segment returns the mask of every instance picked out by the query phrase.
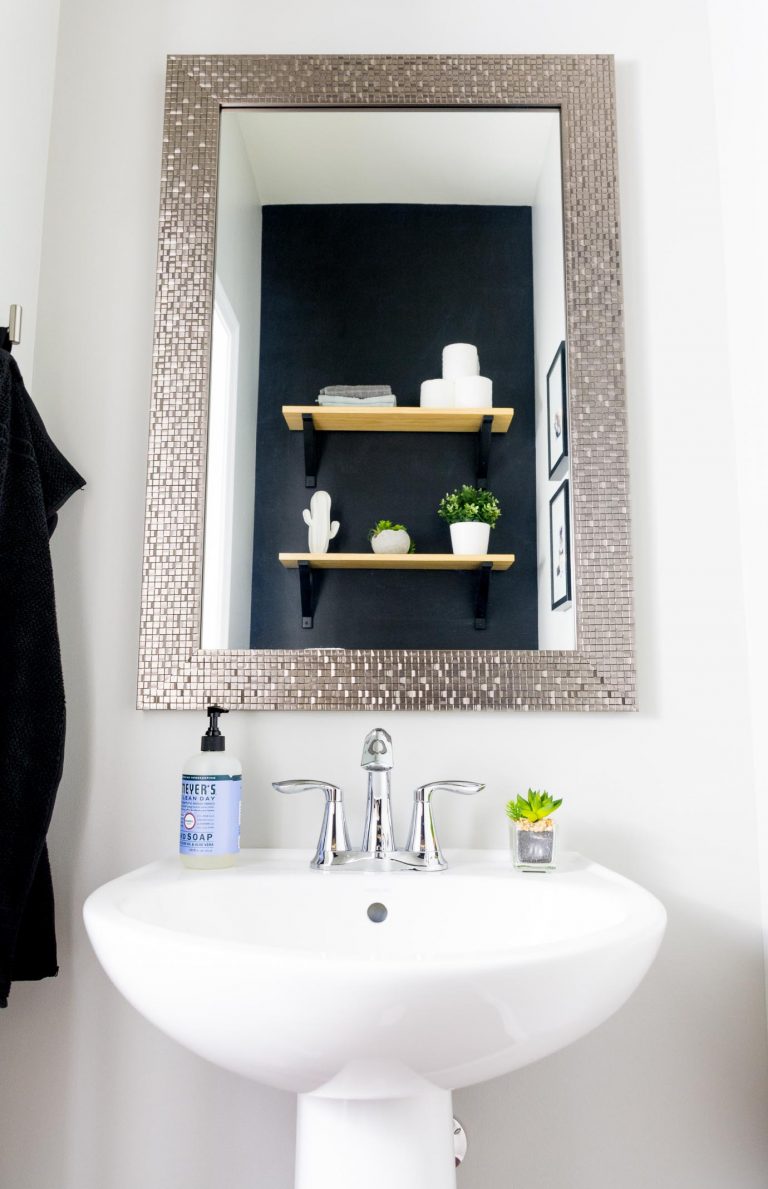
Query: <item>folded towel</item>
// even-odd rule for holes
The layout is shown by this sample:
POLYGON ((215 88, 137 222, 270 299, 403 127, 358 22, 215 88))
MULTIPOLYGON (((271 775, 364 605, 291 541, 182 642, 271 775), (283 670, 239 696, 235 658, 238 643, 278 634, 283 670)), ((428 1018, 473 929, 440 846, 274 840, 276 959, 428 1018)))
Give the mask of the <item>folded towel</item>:
POLYGON ((320 396, 341 396, 349 398, 361 398, 389 396, 392 391, 390 385, 332 385, 320 389, 320 396))
POLYGON ((369 407, 391 407, 397 404, 396 398, 393 394, 362 398, 320 394, 317 399, 317 403, 322 406, 369 407))

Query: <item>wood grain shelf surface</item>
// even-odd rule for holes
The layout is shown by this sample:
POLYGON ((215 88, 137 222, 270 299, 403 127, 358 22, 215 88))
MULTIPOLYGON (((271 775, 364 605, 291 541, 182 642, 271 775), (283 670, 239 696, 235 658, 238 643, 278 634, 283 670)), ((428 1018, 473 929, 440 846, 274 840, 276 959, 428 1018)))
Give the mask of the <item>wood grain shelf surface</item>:
POLYGON ((433 554, 428 553, 398 554, 380 554, 368 553, 330 553, 322 554, 300 553, 282 553, 278 555, 280 563, 286 568, 293 569, 298 567, 299 562, 308 562, 312 569, 378 569, 401 570, 447 570, 458 571, 477 570, 485 563, 491 563, 494 571, 507 571, 515 562, 515 554, 481 555, 433 554))
POLYGON ((319 431, 470 433, 479 431, 485 416, 493 416, 492 433, 505 433, 509 430, 514 414, 513 408, 443 409, 398 406, 386 407, 351 408, 347 406, 287 406, 282 407, 283 416, 290 430, 299 431, 303 429, 302 415, 312 415, 315 429, 319 431))

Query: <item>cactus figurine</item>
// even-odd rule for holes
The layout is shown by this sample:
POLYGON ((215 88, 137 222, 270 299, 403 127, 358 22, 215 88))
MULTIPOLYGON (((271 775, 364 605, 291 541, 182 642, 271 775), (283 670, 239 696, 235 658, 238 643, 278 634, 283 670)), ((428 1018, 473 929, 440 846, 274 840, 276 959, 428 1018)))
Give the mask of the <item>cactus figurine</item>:
POLYGON ((336 537, 340 526, 339 521, 330 521, 331 497, 327 492, 318 489, 310 500, 310 509, 303 510, 303 519, 309 528, 308 541, 309 553, 327 554, 330 540, 336 537))

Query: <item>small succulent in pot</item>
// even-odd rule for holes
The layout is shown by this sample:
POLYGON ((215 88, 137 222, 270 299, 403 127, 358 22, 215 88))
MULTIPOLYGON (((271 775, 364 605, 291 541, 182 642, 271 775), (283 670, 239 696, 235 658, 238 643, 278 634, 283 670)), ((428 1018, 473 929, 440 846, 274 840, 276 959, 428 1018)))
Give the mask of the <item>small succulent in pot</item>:
POLYGON ((388 520, 380 520, 370 531, 368 535, 374 552, 384 554, 403 554, 415 552, 415 545, 404 525, 394 523, 388 520))
POLYGON ((464 485, 443 496, 438 508, 438 515, 450 525, 453 553, 463 555, 472 554, 487 555, 491 529, 495 525, 501 514, 500 502, 492 492, 469 485, 464 485))
POLYGON ((510 821, 510 841, 514 866, 524 870, 536 870, 549 869, 555 867, 555 827, 551 817, 562 803, 562 798, 555 800, 547 792, 529 789, 527 799, 519 795, 507 803, 506 811, 510 821))

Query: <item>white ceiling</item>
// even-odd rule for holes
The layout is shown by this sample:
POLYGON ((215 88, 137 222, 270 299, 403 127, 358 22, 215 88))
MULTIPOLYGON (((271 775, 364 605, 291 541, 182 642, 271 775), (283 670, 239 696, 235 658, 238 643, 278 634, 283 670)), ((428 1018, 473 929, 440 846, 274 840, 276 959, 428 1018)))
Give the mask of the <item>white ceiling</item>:
POLYGON ((302 111, 227 111, 222 114, 222 119, 238 121, 262 204, 410 203, 508 205, 532 205, 549 138, 559 135, 559 113, 551 111, 302 111))

